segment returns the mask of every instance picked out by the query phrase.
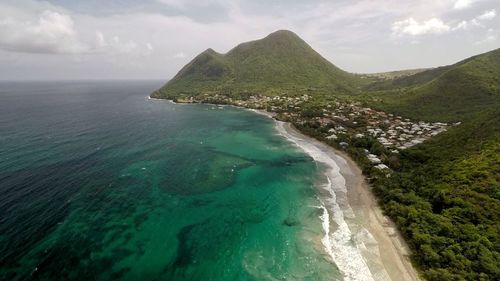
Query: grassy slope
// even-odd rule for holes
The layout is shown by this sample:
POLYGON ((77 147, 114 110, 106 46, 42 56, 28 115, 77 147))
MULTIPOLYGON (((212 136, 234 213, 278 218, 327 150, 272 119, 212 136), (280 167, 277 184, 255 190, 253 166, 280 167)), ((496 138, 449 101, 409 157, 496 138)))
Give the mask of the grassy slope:
POLYGON ((337 92, 353 91, 353 86, 357 81, 355 76, 339 69, 320 55, 294 33, 287 31, 278 31, 261 40, 244 43, 239 45, 227 53, 226 57, 234 64, 236 72, 234 85, 236 89, 252 88, 256 90, 266 90, 270 87, 279 89, 310 88, 324 88, 337 92))
POLYGON ((365 100, 375 107, 410 117, 435 121, 452 121, 465 120, 486 109, 492 105, 500 102, 500 48, 493 51, 462 61, 454 65, 429 70, 410 76, 395 80, 389 83, 372 85, 369 89, 380 89, 376 91, 368 91, 365 95, 365 100))
POLYGON ((164 95, 171 95, 171 97, 185 93, 208 91, 206 90, 216 90, 222 88, 231 78, 234 72, 231 65, 226 61, 224 56, 211 49, 208 49, 200 54, 178 72, 176 76, 172 79, 159 91, 154 93, 154 97, 160 98, 164 95))
POLYGON ((359 91, 357 85, 367 80, 341 70, 322 57, 294 33, 282 30, 273 33, 262 39, 241 44, 231 50, 225 55, 219 54, 210 49, 199 55, 187 65, 171 80, 162 88, 153 95, 157 97, 175 97, 181 94, 194 95, 201 93, 212 93, 237 94, 247 92, 268 95, 280 94, 285 91, 289 94, 317 93, 349 93, 359 91))

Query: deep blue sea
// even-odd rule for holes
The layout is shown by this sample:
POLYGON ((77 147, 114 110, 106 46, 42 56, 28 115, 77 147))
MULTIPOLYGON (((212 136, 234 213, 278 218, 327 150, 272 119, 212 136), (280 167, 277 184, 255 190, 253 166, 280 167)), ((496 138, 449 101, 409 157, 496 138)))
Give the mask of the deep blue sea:
POLYGON ((161 81, 86 81, 82 82, 0 82, 0 280, 301 280, 331 280, 338 276, 338 270, 325 256, 319 241, 324 234, 319 216, 322 211, 314 187, 316 176, 319 172, 315 162, 277 133, 271 119, 246 110, 208 105, 177 105, 167 101, 147 99, 150 93, 162 85, 161 81))

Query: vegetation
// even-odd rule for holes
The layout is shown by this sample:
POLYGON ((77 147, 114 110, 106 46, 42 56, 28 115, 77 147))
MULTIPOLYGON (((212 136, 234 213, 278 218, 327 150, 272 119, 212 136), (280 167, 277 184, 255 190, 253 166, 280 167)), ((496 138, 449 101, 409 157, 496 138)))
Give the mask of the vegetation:
POLYGON ((373 184, 384 209, 397 224, 414 250, 413 256, 427 280, 500 280, 500 91, 500 48, 487 53, 464 60, 454 65, 432 69, 409 76, 377 82, 369 86, 361 99, 373 107, 408 117, 434 121, 461 121, 461 125, 452 127, 448 132, 441 134, 422 144, 401 152, 397 163, 389 166, 396 171, 390 178, 380 177, 375 179, 373 184))
POLYGON ((361 99, 366 103, 376 108, 409 117, 433 121, 461 121, 461 125, 452 127, 448 132, 441 134, 422 144, 401 152, 397 163, 390 165, 396 172, 389 178, 381 177, 375 179, 373 184, 384 209, 397 224, 414 250, 413 259, 420 266, 427 280, 500 280, 500 87, 500 48, 487 53, 467 59, 456 64, 424 71, 416 74, 391 80, 380 81, 369 86, 361 99))
POLYGON ((348 93, 359 92, 358 85, 367 83, 369 79, 360 77, 346 72, 338 68, 322 57, 294 33, 282 30, 273 33, 262 39, 241 44, 234 48, 224 55, 209 49, 199 55, 188 64, 171 80, 163 87, 153 94, 156 97, 173 98, 180 94, 186 96, 194 96, 207 93, 217 93, 229 95, 238 95, 242 93, 257 93, 269 95, 278 95, 284 92, 296 94, 319 93, 348 93))
POLYGON ((379 109, 396 113, 404 116, 432 121, 459 121, 471 118, 495 104, 500 103, 500 48, 496 50, 464 60, 454 65, 432 69, 409 76, 400 78, 390 81, 382 81, 368 86, 364 96, 365 102, 379 109))
POLYGON ((500 280, 500 49, 467 59, 456 64, 432 69, 389 73, 381 75, 353 75, 339 69, 324 59, 293 33, 280 30, 263 39, 241 44, 224 55, 208 50, 200 54, 153 96, 173 99, 221 94, 243 100, 250 99, 255 95, 270 96, 297 96, 305 94, 314 97, 279 112, 280 116, 299 116, 294 125, 303 132, 340 149, 344 149, 356 160, 370 180, 384 210, 397 224, 413 251, 413 259, 427 280, 500 280), (370 107, 419 120, 461 123, 423 143, 396 153, 387 149, 372 137, 355 138, 346 134, 339 134, 337 139, 324 138, 330 128, 312 120, 323 116, 325 106, 337 100, 360 101, 370 107), (366 152, 376 155, 393 171, 389 174, 374 168, 366 158, 366 152))
POLYGON ((421 145, 402 151, 397 168, 393 166, 396 171, 390 178, 380 178, 374 182, 375 189, 387 214, 394 219, 414 250, 414 259, 424 272, 424 276, 429 280, 500 280, 500 124, 499 106, 466 123, 455 127, 421 145))

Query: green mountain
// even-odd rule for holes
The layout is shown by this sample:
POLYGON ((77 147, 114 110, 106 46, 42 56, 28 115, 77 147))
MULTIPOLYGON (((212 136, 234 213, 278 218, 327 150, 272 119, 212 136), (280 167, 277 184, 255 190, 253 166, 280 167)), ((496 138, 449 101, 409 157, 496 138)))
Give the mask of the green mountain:
POLYGON ((369 85, 364 96, 366 101, 378 108, 418 119, 424 119, 436 121, 462 121, 472 117, 478 113, 485 110, 495 104, 500 103, 500 48, 486 53, 472 57, 452 65, 428 70, 416 74, 387 81, 382 81, 369 85))
POLYGON ((181 69, 178 74, 163 87, 152 95, 158 98, 172 98, 182 96, 190 96, 207 93, 220 93, 234 95, 245 93, 257 93, 265 95, 279 94, 286 92, 291 95, 299 93, 310 92, 351 93, 356 92, 358 86, 366 80, 337 68, 315 51, 304 41, 293 32, 284 30, 279 30, 262 39, 240 44, 225 54, 220 54, 211 49, 206 50, 181 69))

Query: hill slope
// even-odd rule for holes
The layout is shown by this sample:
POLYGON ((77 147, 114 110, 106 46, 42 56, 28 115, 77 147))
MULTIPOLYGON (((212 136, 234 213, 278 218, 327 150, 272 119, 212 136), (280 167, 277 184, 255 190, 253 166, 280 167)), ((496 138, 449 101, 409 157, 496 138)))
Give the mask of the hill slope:
POLYGON ((413 249, 413 258, 418 264, 427 280, 500 280, 500 270, 498 266, 500 260, 500 115, 498 106, 479 114, 461 125, 453 127, 447 132, 437 136, 429 141, 402 152, 400 158, 401 168, 389 178, 383 179, 375 185, 375 189, 385 211, 398 225, 406 239, 413 249))
POLYGON ((262 39, 241 44, 231 50, 226 54, 221 54, 209 49, 199 55, 189 63, 172 79, 163 87, 152 95, 158 98, 172 98, 181 95, 194 95, 206 93, 220 93, 235 95, 242 93, 257 93, 265 95, 279 94, 286 91, 290 94, 302 93, 310 91, 317 92, 352 93, 357 91, 358 84, 366 80, 338 68, 325 59, 294 33, 289 31, 279 30, 262 39))
POLYGON ((368 86, 363 96, 364 101, 374 107, 408 117, 437 121, 462 121, 461 125, 452 127, 447 131, 421 144, 399 153, 399 166, 391 178, 385 178, 374 184, 383 208, 397 224, 413 249, 413 257, 427 280, 499 280, 500 244, 500 87, 500 48, 493 51, 469 58, 453 65, 432 69, 409 76, 378 82, 368 86))
POLYGON ((466 59, 453 65, 432 69, 409 76, 389 81, 372 84, 364 96, 366 101, 378 108, 410 117, 435 121, 458 121, 467 119, 495 104, 500 103, 500 48, 496 50, 466 59))

